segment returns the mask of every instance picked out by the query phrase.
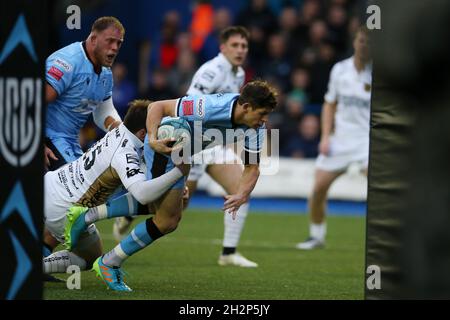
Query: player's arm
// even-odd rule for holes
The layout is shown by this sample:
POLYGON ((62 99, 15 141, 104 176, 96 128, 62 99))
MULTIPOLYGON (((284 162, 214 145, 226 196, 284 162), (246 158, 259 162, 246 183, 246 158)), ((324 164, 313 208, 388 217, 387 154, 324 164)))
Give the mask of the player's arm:
POLYGON ((338 92, 339 74, 341 73, 339 64, 335 64, 330 73, 330 78, 329 78, 327 91, 324 97, 324 103, 322 108, 321 121, 321 139, 319 145, 319 153, 324 154, 329 154, 329 139, 333 131, 334 125, 334 119, 336 111, 337 106, 338 92))
POLYGON ((169 139, 157 140, 157 131, 163 117, 170 116, 172 117, 176 115, 176 110, 179 99, 174 99, 172 100, 165 100, 153 102, 149 104, 148 109, 146 123, 147 131, 149 142, 150 147, 155 151, 159 153, 166 154, 170 153, 173 149, 166 145, 173 140, 169 139))
POLYGON ((224 79, 224 74, 220 72, 213 67, 206 66, 202 66, 195 74, 193 78, 192 82, 187 92, 188 95, 199 95, 216 93, 221 83, 224 79))
POLYGON ((143 205, 146 205, 158 199, 174 184, 181 178, 185 175, 188 176, 190 165, 181 165, 158 177, 150 180, 138 181, 130 185, 127 189, 137 201, 143 205))
POLYGON ((336 113, 337 103, 335 102, 331 103, 329 102, 325 102, 322 109, 321 120, 321 139, 319 145, 319 152, 325 155, 329 153, 329 139, 333 130, 335 113, 336 113))
MULTIPOLYGON (((45 96, 46 102, 47 104, 52 102, 56 100, 58 96, 57 92, 52 86, 47 83, 46 82, 45 92, 45 96)), ((50 148, 48 148, 44 143, 44 161, 45 169, 48 169, 50 165, 50 159, 51 159, 56 161, 60 159, 54 154, 50 148)))
POLYGON ((244 170, 240 179, 237 193, 232 195, 225 196, 226 202, 225 200, 223 210, 233 215, 233 219, 235 216, 237 211, 242 204, 248 202, 250 195, 254 188, 259 177, 259 164, 247 164, 244 166, 244 170))
POLYGON ((46 102, 47 104, 52 102, 56 100, 58 96, 58 94, 57 92, 50 84, 46 83, 45 92, 45 96, 46 102))
POLYGON ((97 106, 93 113, 93 119, 97 126, 106 132, 120 125, 121 123, 121 119, 114 106, 112 100, 111 96, 97 106))

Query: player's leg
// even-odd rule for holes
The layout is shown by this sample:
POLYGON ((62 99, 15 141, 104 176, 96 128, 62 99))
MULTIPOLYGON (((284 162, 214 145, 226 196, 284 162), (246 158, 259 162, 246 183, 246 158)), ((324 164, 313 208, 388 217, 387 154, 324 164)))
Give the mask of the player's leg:
POLYGON ((304 242, 297 244, 297 248, 307 250, 321 247, 325 244, 326 228, 326 223, 325 219, 326 215, 326 204, 328 191, 331 185, 340 175, 344 173, 342 170, 333 172, 320 169, 316 169, 315 174, 315 181, 311 196, 309 197, 308 202, 310 222, 310 234, 308 239, 304 242))
POLYGON ((183 188, 169 190, 161 201, 156 202, 156 215, 136 225, 129 235, 122 240, 116 247, 94 262, 94 269, 97 273, 111 289, 121 291, 130 291, 132 290, 124 283, 120 269, 123 262, 133 255, 150 245, 159 238, 175 230, 177 227, 182 215, 182 204, 183 188))
MULTIPOLYGON (((225 213, 224 218, 224 233, 222 254, 220 256, 218 261, 219 265, 231 265, 243 267, 257 267, 256 263, 244 257, 236 251, 248 213, 249 205, 250 204, 246 203, 239 208, 234 221, 231 215, 225 213)), ((243 171, 241 164, 212 164, 207 167, 207 172, 211 177, 214 180, 223 187, 227 194, 235 194, 238 189, 238 183, 243 171)))
MULTIPOLYGON (((140 223, 112 250, 95 261, 93 268, 97 274, 111 289, 119 291, 132 291, 124 282, 122 272, 119 268, 125 260, 149 245, 162 236, 175 230, 181 218, 183 205, 182 201, 185 184, 184 177, 182 177, 158 200, 151 204, 152 209, 155 208, 155 217, 150 218, 145 221, 140 223)), ((149 179, 157 178, 172 169, 175 166, 170 157, 156 153, 150 148, 146 137, 144 144, 144 154, 147 167, 146 177, 149 179)))
POLYGON ((103 248, 99 234, 94 224, 91 224, 88 228, 80 237, 77 247, 73 251, 63 250, 53 253, 43 259, 43 269, 46 274, 55 273, 65 273, 68 267, 72 265, 78 266, 81 271, 90 269, 93 263, 102 253, 103 248))

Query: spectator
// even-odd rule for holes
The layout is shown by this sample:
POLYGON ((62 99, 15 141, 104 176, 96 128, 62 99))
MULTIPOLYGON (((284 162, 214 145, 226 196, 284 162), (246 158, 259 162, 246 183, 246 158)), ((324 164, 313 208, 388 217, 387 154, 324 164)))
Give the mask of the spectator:
POLYGON ((318 146, 320 139, 320 123, 319 119, 316 115, 310 114, 305 114, 298 123, 297 130, 297 134, 292 135, 288 141, 285 149, 283 154, 290 157, 299 158, 313 158, 317 157, 318 153, 318 146))
POLYGON ((191 45, 194 52, 198 53, 202 47, 207 36, 211 32, 213 28, 213 13, 214 9, 209 0, 197 0, 193 12, 191 26, 190 28, 192 36, 191 41, 191 45))
POLYGON ((272 76, 284 92, 289 88, 289 78, 292 66, 288 58, 287 49, 287 44, 285 38, 280 34, 274 34, 269 37, 268 46, 268 55, 264 64, 264 69, 262 72, 263 77, 267 77, 272 76))
POLYGON ((175 96, 184 96, 189 88, 191 81, 196 71, 197 66, 195 57, 194 53, 190 50, 185 50, 179 53, 176 67, 171 70, 168 75, 168 80, 171 91, 175 93, 174 97, 175 96))
POLYGON ((214 24, 213 29, 208 35, 205 39, 202 47, 199 53, 199 60, 200 64, 212 59, 217 55, 220 50, 220 46, 219 37, 221 31, 231 25, 231 15, 230 11, 226 8, 221 8, 216 10, 214 14, 214 18, 213 22, 214 24))
POLYGON ((172 99, 176 96, 174 92, 171 89, 168 82, 167 71, 161 68, 156 68, 152 73, 151 83, 147 90, 142 98, 149 99, 155 101, 165 100, 172 99))
POLYGON ((169 11, 164 16, 160 30, 154 33, 154 37, 143 41, 140 47, 139 58, 139 92, 142 94, 148 87, 149 79, 149 75, 152 69, 157 68, 162 68, 169 69, 175 64, 178 53, 176 42, 179 33, 180 15, 175 11, 169 11))
POLYGON ((274 28, 277 24, 277 20, 275 16, 267 5, 266 0, 251 0, 249 5, 242 11, 238 15, 235 24, 244 26, 250 29, 252 25, 261 28, 265 35, 267 35, 273 32, 274 28))
POLYGON ((114 103, 117 111, 123 120, 128 108, 128 102, 134 100, 136 97, 137 91, 136 87, 134 83, 127 79, 128 70, 126 65, 118 62, 113 65, 112 69, 114 85, 112 93, 114 103))

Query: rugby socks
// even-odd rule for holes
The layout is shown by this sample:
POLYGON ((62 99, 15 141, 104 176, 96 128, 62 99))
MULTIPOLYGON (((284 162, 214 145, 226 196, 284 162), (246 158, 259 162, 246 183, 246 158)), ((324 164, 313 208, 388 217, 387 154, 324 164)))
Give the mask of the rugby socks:
POLYGON ((102 261, 105 265, 112 267, 118 267, 130 256, 141 250, 146 247, 159 238, 163 235, 154 223, 152 218, 150 218, 145 221, 140 223, 132 230, 130 234, 119 243, 114 249, 107 253, 103 256, 102 261))
POLYGON ((43 251, 42 253, 44 258, 47 257, 52 254, 52 250, 49 246, 44 243, 43 246, 43 251))
POLYGON ((315 239, 317 239, 321 241, 323 241, 325 240, 326 232, 326 223, 324 222, 319 224, 311 223, 310 224, 310 236, 315 239))
POLYGON ((78 256, 73 253, 66 250, 61 250, 63 251, 58 251, 48 256, 43 259, 43 267, 44 273, 48 274, 53 273, 65 273, 68 267, 72 265, 76 265, 82 270, 86 270, 86 261, 82 258, 78 256))
POLYGON ((249 207, 249 203, 245 203, 241 205, 237 212, 235 220, 232 219, 232 215, 225 213, 224 218, 224 229, 223 248, 222 255, 232 254, 236 252, 236 248, 239 242, 240 238, 245 222, 248 213, 249 207))
POLYGON ((108 219, 116 217, 128 216, 132 216, 137 214, 138 208, 138 202, 129 192, 123 195, 118 197, 113 200, 107 202, 107 203, 88 210, 85 216, 85 221, 87 225, 103 219, 108 219))

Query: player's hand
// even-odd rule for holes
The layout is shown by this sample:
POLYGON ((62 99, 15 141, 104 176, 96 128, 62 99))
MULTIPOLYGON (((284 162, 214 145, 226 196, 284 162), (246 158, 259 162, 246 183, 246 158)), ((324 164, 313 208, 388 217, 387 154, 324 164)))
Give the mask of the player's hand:
POLYGON ((117 120, 115 121, 109 125, 108 130, 109 131, 110 131, 115 128, 119 126, 122 122, 123 121, 117 120))
POLYGON ((183 191, 182 202, 183 206, 183 210, 188 206, 189 200, 189 189, 186 185, 183 191))
POLYGON ((174 138, 166 138, 168 139, 154 140, 149 140, 149 144, 152 149, 156 152, 166 155, 170 155, 173 150, 174 149, 170 146, 176 141, 174 138))
POLYGON ((52 150, 45 145, 44 146, 44 156, 45 168, 47 171, 50 165, 50 158, 55 161, 59 160, 52 151, 52 150))
POLYGON ((191 165, 189 164, 185 164, 183 163, 175 166, 182 172, 183 176, 188 176, 191 168, 191 165))
POLYGON ((248 201, 248 197, 239 194, 236 194, 232 195, 228 195, 224 196, 225 200, 223 210, 227 213, 232 215, 233 220, 235 220, 237 212, 240 206, 248 201))
POLYGON ((328 138, 322 138, 319 144, 319 153, 324 155, 328 155, 330 150, 330 143, 328 138))

